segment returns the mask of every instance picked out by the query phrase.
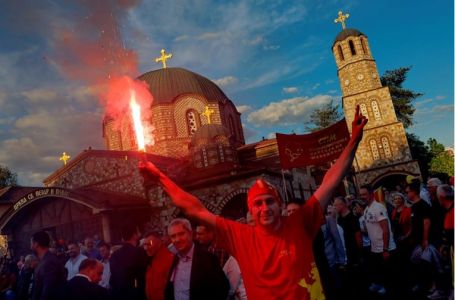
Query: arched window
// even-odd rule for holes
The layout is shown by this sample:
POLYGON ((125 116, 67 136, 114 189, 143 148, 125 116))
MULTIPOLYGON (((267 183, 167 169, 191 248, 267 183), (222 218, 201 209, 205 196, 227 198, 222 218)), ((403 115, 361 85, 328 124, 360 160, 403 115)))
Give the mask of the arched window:
POLYGON ((361 103, 360 106, 360 111, 362 114, 364 116, 368 118, 368 112, 367 107, 365 103, 361 103))
POLYGON ((362 49, 364 54, 368 54, 367 52, 367 48, 365 43, 365 39, 362 37, 361 39, 360 37, 361 45, 362 49))
POLYGON ((385 157, 388 158, 392 158, 392 154, 391 149, 390 147, 388 138, 384 136, 384 137, 381 138, 381 142, 384 152, 385 157))
POLYGON ((340 45, 337 46, 339 56, 342 61, 344 60, 344 57, 342 49, 340 45))
POLYGON ((370 143, 370 149, 374 160, 376 160, 380 159, 380 156, 377 145, 376 140, 372 139, 371 139, 369 143, 370 143))
POLYGON ((374 118, 376 121, 381 120, 381 114, 379 109, 378 102, 376 100, 372 100, 374 101, 371 101, 371 105, 374 117, 374 118))
POLYGON ((208 165, 208 160, 207 151, 205 147, 202 147, 202 162, 204 167, 208 167, 209 163, 208 165))
POLYGON ((191 109, 186 112, 186 122, 189 136, 192 136, 197 130, 200 124, 199 115, 196 111, 191 109))
POLYGON ((353 41, 351 40, 349 40, 349 45, 352 56, 356 55, 356 52, 353 41))
POLYGON ((224 162, 225 160, 223 147, 220 143, 218 146, 218 151, 220 162, 224 162))

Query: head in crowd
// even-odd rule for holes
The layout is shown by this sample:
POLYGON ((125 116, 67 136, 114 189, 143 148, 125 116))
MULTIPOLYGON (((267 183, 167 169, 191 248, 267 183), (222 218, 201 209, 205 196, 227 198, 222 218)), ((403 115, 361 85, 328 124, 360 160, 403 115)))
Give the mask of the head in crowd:
POLYGON ((362 216, 367 205, 366 204, 363 200, 357 199, 352 202, 352 210, 355 216, 356 215, 358 217, 362 216))
POLYGON ((362 185, 359 191, 360 198, 368 205, 374 201, 373 189, 371 186, 367 185, 362 185))
POLYGON ((441 180, 438 178, 429 178, 427 182, 427 184, 428 190, 432 198, 432 199, 436 199, 437 187, 442 184, 441 180))
POLYGON ((420 198, 420 181, 417 179, 413 179, 410 184, 409 182, 406 186, 405 191, 407 195, 409 200, 414 203, 415 202, 417 202, 420 198))
POLYGON ((50 237, 48 233, 44 231, 40 231, 33 234, 33 235, 31 239, 31 250, 36 251, 43 250, 47 250, 50 246, 50 241, 51 241, 50 237))
POLYGON ((405 205, 405 196, 401 193, 397 192, 393 192, 391 196, 393 206, 396 208, 399 208, 405 205))
POLYGON ((214 240, 214 235, 215 235, 213 230, 204 225, 199 225, 196 227, 196 231, 195 238, 199 244, 206 246, 210 246, 214 240))
POLYGON ((327 217, 336 218, 337 216, 337 211, 333 205, 328 205, 326 211, 326 215, 327 217))
POLYGON ((275 187, 263 179, 258 179, 249 190, 247 198, 248 200, 248 207, 255 222, 259 226, 272 229, 280 225, 281 223, 281 207, 282 201, 275 187))
POLYGON ((334 207, 338 215, 344 216, 345 215, 348 213, 349 213, 349 208, 346 201, 344 197, 338 196, 339 197, 335 197, 333 204, 334 207))
POLYGON ((132 223, 127 223, 122 226, 121 232, 122 236, 122 240, 127 243, 130 243, 135 246, 137 245, 141 237, 141 235, 139 229, 137 225, 132 223))
POLYGON ((84 240, 84 244, 87 250, 92 250, 94 247, 94 240, 92 238, 88 237, 84 240))
POLYGON ((286 207, 287 215, 289 216, 298 211, 301 206, 299 203, 295 202, 289 202, 286 207))
POLYGON ((161 234, 157 232, 150 232, 145 235, 145 236, 143 240, 143 245, 142 245, 146 253, 149 257, 153 257, 157 252, 163 244, 161 234))
POLYGON ((193 234, 191 224, 187 219, 181 218, 176 219, 172 220, 168 227, 168 234, 170 238, 172 243, 175 247, 179 254, 184 254, 188 253, 191 249, 193 245, 193 234))
POLYGON ((448 209, 453 205, 454 199, 454 192, 453 188, 450 185, 444 184, 438 186, 437 191, 437 195, 439 202, 444 209, 448 209))
POLYGON ((102 263, 95 259, 93 259, 87 258, 82 261, 79 268, 79 273, 89 277, 91 282, 97 284, 101 281, 103 273, 103 267, 102 263))
POLYGON ((77 257, 80 253, 80 249, 79 245, 75 242, 70 242, 68 245, 68 256, 73 259, 77 257))
POLYGON ((39 262, 39 260, 35 255, 31 254, 30 254, 26 256, 24 260, 24 268, 27 269, 35 269, 39 262))
POLYGON ((110 257, 110 245, 106 243, 101 243, 99 247, 100 254, 103 260, 108 260, 110 257))

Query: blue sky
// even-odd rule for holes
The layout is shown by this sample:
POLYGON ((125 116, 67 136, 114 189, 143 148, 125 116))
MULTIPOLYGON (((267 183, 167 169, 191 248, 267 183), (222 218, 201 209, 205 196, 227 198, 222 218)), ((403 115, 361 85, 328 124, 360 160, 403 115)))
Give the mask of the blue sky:
MULTIPOLYGON (((346 24, 366 34, 380 73, 403 66, 413 66, 404 87, 425 94, 416 101, 415 125, 408 129, 425 141, 430 137, 434 137, 445 145, 453 147, 454 63, 454 12, 453 1, 316 1, 218 1, 210 0, 172 1, 122 1, 131 3, 128 7, 118 7, 117 1, 99 0, 110 10, 118 25, 116 31, 124 46, 137 55, 137 75, 161 67, 153 61, 162 47, 174 55, 168 66, 187 68, 217 82, 242 113, 245 134, 249 143, 265 137, 272 137, 274 132, 305 132, 304 125, 312 111, 332 98, 339 102, 341 95, 334 59, 331 52, 331 45, 342 26, 333 23, 339 9, 351 14, 346 24)), ((96 17, 96 11, 79 5, 90 1, 43 1, 6 0, 0 4, 0 162, 19 174, 20 185, 40 185, 43 179, 62 164, 58 158, 64 150, 74 157, 89 145, 98 150, 104 148, 101 127, 103 109, 96 97, 93 84, 68 76, 60 58, 67 53, 61 49, 62 35, 57 33, 62 27, 89 39, 102 34, 78 21, 96 17)), ((77 66, 87 74, 92 74, 97 69, 72 57, 68 63, 77 66)))

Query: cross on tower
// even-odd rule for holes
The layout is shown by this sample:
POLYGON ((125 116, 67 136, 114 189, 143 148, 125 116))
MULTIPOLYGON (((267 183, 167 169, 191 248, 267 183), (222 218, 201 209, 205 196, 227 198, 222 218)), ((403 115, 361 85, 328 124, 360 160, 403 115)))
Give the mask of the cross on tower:
POLYGON ((61 161, 63 161, 64 165, 66 165, 68 160, 70 159, 70 156, 65 153, 67 152, 63 152, 62 156, 58 159, 61 161))
POLYGON ((202 114, 202 115, 207 117, 207 123, 210 124, 211 124, 211 120, 210 116, 214 113, 214 110, 213 109, 209 109, 208 105, 207 107, 206 105, 205 110, 202 114))
POLYGON ((172 58, 172 54, 170 53, 171 54, 166 54, 166 53, 165 49, 162 49, 161 52, 161 56, 157 58, 155 58, 155 62, 159 62, 161 61, 163 65, 163 68, 167 68, 166 61, 167 60, 172 58))
POLYGON ((348 17, 349 19, 349 14, 347 14, 343 15, 342 11, 339 11, 338 14, 338 18, 333 21, 336 23, 342 22, 341 23, 343 30, 346 29, 345 22, 348 17))

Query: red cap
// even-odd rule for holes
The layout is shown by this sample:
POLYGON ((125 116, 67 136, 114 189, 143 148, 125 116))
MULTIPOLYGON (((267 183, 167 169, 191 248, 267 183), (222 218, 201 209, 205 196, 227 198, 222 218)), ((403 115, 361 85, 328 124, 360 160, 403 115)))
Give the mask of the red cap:
POLYGON ((281 198, 276 188, 271 184, 263 179, 260 179, 262 178, 256 180, 256 181, 250 189, 249 189, 247 198, 249 211, 251 209, 253 202, 252 202, 257 196, 262 195, 270 195, 274 197, 272 198, 275 198, 277 202, 281 204, 281 198))

